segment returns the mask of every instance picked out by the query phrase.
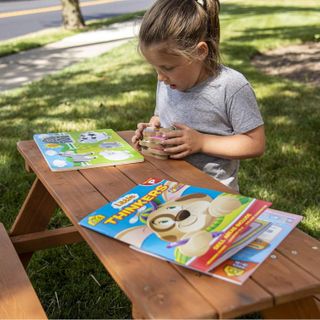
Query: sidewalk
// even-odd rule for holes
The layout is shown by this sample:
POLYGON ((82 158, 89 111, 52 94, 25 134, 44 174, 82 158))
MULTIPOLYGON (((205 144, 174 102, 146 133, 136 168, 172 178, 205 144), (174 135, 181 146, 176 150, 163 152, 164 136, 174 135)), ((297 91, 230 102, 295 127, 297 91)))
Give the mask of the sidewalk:
POLYGON ((16 88, 33 81, 43 78, 45 75, 54 73, 72 64, 87 58, 95 57, 122 44, 138 35, 140 24, 140 20, 131 21, 113 24, 103 29, 78 34, 64 39, 58 42, 47 45, 43 47, 0 58, 0 92, 16 88))

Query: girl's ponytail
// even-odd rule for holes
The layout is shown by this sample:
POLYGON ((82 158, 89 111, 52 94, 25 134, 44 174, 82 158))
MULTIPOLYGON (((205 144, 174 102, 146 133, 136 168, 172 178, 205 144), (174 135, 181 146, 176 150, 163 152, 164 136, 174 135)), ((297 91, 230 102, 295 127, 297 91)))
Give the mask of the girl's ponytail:
POLYGON ((208 18, 208 36, 213 37, 218 44, 220 40, 220 24, 219 19, 220 5, 219 0, 203 0, 204 5, 203 5, 206 12, 207 12, 208 18))
POLYGON ((203 8, 207 14, 207 27, 206 42, 208 46, 209 51, 207 59, 207 63, 214 71, 216 73, 219 67, 220 61, 219 47, 220 37, 220 24, 219 19, 220 5, 219 0, 201 0, 203 8))

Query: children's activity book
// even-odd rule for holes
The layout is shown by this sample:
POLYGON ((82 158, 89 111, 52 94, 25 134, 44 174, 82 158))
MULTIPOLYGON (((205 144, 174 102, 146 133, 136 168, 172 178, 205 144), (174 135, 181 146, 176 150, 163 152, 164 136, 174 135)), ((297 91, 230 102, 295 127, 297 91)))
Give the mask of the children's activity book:
POLYGON ((115 132, 111 129, 80 132, 67 132, 57 133, 35 134, 34 140, 52 171, 63 171, 114 165, 126 164, 138 162, 142 162, 144 159, 142 155, 132 147, 115 132))
POLYGON ((227 254, 228 249, 232 254, 253 240, 268 227, 268 222, 259 222, 258 218, 261 214, 271 203, 240 195, 236 195, 155 178, 150 178, 143 183, 138 185, 114 201, 93 212, 80 221, 80 225, 129 244, 139 250, 192 269, 207 273, 221 261, 221 257, 226 253, 225 259, 231 256, 227 254))
MULTIPOLYGON (((258 219, 249 225, 245 231, 241 232, 239 236, 235 240, 229 248, 210 266, 211 270, 219 266, 223 262, 248 245, 255 240, 265 231, 270 227, 271 223, 258 219)), ((137 251, 145 253, 161 259, 168 260, 168 258, 163 257, 154 252, 152 249, 149 251, 144 250, 131 245, 131 248, 137 251)), ((184 265, 184 266, 197 271, 201 271, 211 276, 215 276, 211 271, 207 272, 194 268, 184 265)), ((174 263, 179 264, 179 261, 169 260, 174 263)))
POLYGON ((220 278, 234 283, 240 285, 246 281, 259 266, 285 238, 296 226, 302 219, 302 216, 297 215, 268 208, 260 215, 259 219, 271 223, 271 226, 252 242, 247 246, 235 254, 230 259, 226 260, 211 272, 212 276, 220 278))

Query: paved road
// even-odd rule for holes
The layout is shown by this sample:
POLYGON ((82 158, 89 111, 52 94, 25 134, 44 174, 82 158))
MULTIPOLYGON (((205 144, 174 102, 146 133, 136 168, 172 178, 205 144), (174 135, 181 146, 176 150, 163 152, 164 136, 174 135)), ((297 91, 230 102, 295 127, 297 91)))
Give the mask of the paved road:
MULTIPOLYGON (((44 29, 61 26, 62 19, 61 17, 60 0, 0 0, 0 41, 13 38, 44 29), (37 13, 38 9, 42 9, 40 13, 37 13)), ((80 0, 81 10, 85 20, 99 19, 118 15, 147 9, 155 0, 80 0)))

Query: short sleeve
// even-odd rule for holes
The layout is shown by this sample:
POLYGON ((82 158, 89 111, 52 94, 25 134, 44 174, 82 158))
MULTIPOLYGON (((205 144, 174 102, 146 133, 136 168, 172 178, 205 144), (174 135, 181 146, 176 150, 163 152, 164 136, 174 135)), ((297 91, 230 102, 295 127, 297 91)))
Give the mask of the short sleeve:
POLYGON ((254 129, 260 126, 264 123, 260 112, 254 92, 249 83, 243 86, 230 97, 227 102, 227 111, 230 122, 233 128, 234 133, 237 134, 244 133, 254 129))

